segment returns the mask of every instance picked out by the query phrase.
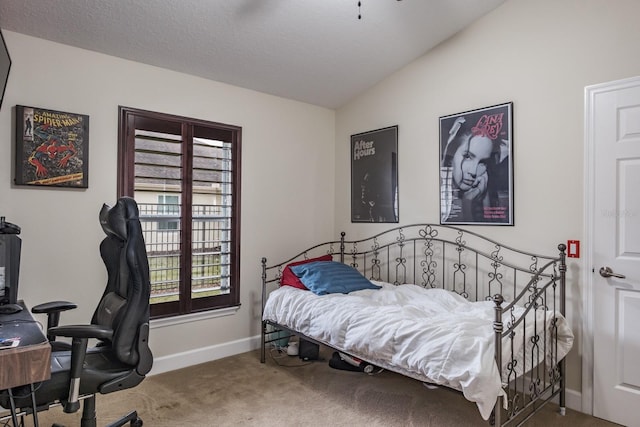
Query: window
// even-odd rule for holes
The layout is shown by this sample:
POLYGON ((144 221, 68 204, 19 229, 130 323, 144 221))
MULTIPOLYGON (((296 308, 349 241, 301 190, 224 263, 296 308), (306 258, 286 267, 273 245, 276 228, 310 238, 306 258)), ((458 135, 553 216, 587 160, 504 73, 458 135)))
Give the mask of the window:
POLYGON ((173 219, 163 218, 159 218, 157 225, 159 230, 178 230, 179 218, 179 197, 176 195, 158 194, 158 214, 172 218, 173 219))
POLYGON ((239 305, 240 181, 240 127, 128 108, 120 106, 118 181, 118 194, 134 197, 138 203, 149 260, 151 283, 151 317, 163 317, 239 305))

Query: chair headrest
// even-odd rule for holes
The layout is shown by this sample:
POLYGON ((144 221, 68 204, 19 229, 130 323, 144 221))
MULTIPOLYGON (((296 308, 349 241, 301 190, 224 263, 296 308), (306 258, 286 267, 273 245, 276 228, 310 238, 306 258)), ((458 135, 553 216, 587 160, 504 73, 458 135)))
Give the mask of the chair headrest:
POLYGON ((137 204, 133 198, 129 197, 121 197, 112 208, 104 203, 100 211, 99 216, 100 223, 105 233, 109 236, 111 236, 123 241, 127 240, 127 221, 133 219, 138 219, 139 214, 137 204))

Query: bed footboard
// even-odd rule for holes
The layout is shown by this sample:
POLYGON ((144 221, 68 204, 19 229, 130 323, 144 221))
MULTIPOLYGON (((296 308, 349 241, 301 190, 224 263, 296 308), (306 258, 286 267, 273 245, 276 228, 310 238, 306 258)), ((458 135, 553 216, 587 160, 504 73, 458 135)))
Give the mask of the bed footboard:
MULTIPOLYGON (((502 295, 494 295, 493 300, 496 305, 496 316, 494 324, 496 356, 496 365, 507 367, 502 372, 502 379, 505 395, 498 397, 492 420, 498 426, 523 424, 545 405, 557 396, 561 416, 566 414, 565 359, 559 357, 561 343, 559 339, 558 321, 559 315, 564 316, 566 307, 566 244, 558 244, 559 253, 557 258, 551 260, 536 271, 529 282, 515 299, 506 305, 502 295), (530 342, 525 348, 526 354, 521 359, 513 350, 513 342, 521 336, 530 336, 530 342), (517 304, 525 307, 526 311, 516 316, 511 314, 517 304), (527 328, 534 330, 532 334, 525 333, 527 328), (551 325, 550 330, 544 327, 548 321, 551 325), (509 318, 505 325, 504 318, 505 313, 509 318), (534 321, 533 327, 526 323, 534 321), (525 366, 518 367, 518 362, 525 366), (542 312, 542 316, 535 315, 542 312), (550 275, 545 274, 549 270, 550 275)), ((567 350, 561 352, 566 355, 567 350)))
MULTIPOLYGON (((350 265, 369 279, 400 285, 411 283, 427 288, 445 289, 458 294, 470 301, 493 301, 495 308, 494 332, 496 365, 500 367, 504 394, 497 399, 491 420, 494 425, 516 425, 524 422, 557 395, 562 412, 565 405, 565 377, 564 360, 559 354, 566 354, 558 335, 564 332, 557 327, 559 317, 565 315, 566 245, 558 244, 558 256, 546 256, 512 248, 473 232, 455 227, 432 224, 415 224, 394 228, 365 239, 349 241, 342 232, 340 239, 316 245, 284 261, 268 266, 266 258, 262 258, 262 314, 270 291, 278 287, 285 266, 292 262, 331 254, 334 260, 350 265), (518 340, 526 340, 525 345, 518 351, 518 340)), ((267 345, 283 337, 276 333, 277 329, 262 320, 261 360, 264 364, 267 345)))

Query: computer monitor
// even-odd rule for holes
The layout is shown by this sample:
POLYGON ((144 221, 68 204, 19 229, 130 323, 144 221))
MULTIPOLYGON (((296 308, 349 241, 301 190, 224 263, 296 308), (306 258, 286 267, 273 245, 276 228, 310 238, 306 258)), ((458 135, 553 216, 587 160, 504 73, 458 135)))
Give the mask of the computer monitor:
POLYGON ((1 108, 4 95, 12 62, 3 36, 0 29, 0 108, 1 108))
POLYGON ((17 304, 19 277, 20 260, 21 248, 21 240, 17 234, 0 234, 0 305, 13 304, 17 304))

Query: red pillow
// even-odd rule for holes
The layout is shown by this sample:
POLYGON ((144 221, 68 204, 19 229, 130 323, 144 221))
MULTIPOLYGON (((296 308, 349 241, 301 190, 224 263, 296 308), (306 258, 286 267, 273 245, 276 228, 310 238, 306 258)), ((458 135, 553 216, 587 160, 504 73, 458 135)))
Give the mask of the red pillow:
POLYGON ((308 290, 308 289, 291 270, 290 267, 302 264, 318 261, 332 261, 332 255, 328 254, 320 257, 294 262, 287 265, 284 269, 282 273, 281 280, 281 286, 290 286, 304 290, 308 290))

